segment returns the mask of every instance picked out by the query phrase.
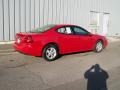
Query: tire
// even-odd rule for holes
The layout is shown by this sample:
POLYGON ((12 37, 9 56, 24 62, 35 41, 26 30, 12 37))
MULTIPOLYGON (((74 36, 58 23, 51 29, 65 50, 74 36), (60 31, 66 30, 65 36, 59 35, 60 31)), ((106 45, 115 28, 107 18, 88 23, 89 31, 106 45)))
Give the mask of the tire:
POLYGON ((44 49, 42 55, 43 58, 48 61, 53 61, 57 59, 59 55, 57 46, 50 44, 51 45, 47 45, 44 49))
POLYGON ((96 42, 98 43, 96 43, 94 51, 98 53, 102 51, 104 47, 103 48, 103 43, 100 39, 99 41, 96 42))

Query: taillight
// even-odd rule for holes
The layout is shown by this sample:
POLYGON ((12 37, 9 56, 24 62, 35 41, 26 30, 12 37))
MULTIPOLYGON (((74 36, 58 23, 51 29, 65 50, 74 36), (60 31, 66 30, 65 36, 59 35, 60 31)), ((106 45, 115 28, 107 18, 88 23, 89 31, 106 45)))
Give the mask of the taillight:
POLYGON ((20 44, 21 42, 21 40, 19 36, 17 34, 15 38, 15 43, 20 44))
POLYGON ((32 43, 33 41, 32 37, 30 36, 25 36, 24 38, 24 42, 28 43, 32 43))

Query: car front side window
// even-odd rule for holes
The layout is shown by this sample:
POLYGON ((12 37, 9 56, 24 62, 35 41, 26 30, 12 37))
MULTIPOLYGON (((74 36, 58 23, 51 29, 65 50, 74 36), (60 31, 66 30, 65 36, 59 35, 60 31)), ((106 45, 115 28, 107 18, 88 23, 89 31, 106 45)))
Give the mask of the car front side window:
POLYGON ((79 27, 73 27, 73 29, 74 33, 80 35, 78 34, 83 35, 87 35, 89 33, 87 31, 79 27))

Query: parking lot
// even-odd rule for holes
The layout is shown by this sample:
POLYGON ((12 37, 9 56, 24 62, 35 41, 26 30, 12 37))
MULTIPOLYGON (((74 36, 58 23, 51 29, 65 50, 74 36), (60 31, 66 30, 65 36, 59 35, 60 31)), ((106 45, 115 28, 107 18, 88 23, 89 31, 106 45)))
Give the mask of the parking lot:
POLYGON ((120 45, 120 41, 116 41, 118 42, 113 42, 109 43, 108 47, 100 53, 89 52, 81 53, 66 55, 62 56, 62 57, 55 61, 49 62, 39 57, 35 57, 26 55, 24 55, 13 50, 7 52, 7 50, 2 52, 1 50, 0 55, 0 90, 87 90, 87 81, 84 77, 85 72, 89 69, 92 65, 99 64, 101 68, 105 70, 108 73, 109 77, 107 80, 107 86, 109 90, 120 90, 120 45))

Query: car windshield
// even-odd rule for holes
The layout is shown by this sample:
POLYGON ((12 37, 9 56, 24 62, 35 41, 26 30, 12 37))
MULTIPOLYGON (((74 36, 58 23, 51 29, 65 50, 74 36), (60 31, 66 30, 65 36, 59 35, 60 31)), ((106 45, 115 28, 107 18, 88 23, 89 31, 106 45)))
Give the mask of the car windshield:
POLYGON ((31 31, 29 32, 36 33, 41 33, 46 31, 54 27, 56 25, 51 24, 53 25, 45 25, 41 27, 31 31))

